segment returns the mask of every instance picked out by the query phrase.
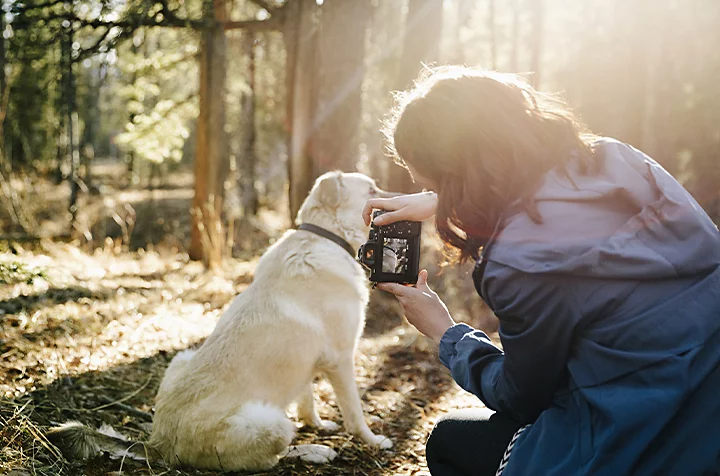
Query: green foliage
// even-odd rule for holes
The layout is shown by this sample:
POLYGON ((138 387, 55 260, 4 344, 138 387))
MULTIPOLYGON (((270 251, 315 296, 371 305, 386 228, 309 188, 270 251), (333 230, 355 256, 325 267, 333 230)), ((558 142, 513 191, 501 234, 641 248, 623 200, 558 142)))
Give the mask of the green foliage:
POLYGON ((8 284, 10 285, 23 282, 28 284, 32 284, 37 279, 46 277, 45 270, 31 267, 23 263, 10 261, 8 262, 0 261, 0 284, 8 284))
POLYGON ((132 46, 122 48, 117 67, 125 84, 117 91, 126 102, 126 111, 130 118, 121 134, 116 137, 117 144, 126 152, 134 154, 136 158, 157 164, 168 160, 177 162, 182 159, 184 143, 190 134, 190 125, 198 112, 195 82, 186 79, 198 77, 195 56, 197 52, 197 39, 186 32, 171 30, 155 30, 136 34, 132 46), (164 45, 176 45, 173 50, 167 51, 164 45))
POLYGON ((158 162, 168 158, 176 158, 189 131, 188 120, 197 114, 191 98, 194 81, 187 81, 187 75, 193 75, 194 31, 206 25, 201 16, 201 1, 136 0, 125 2, 110 0, 28 0, 23 2, 3 0, 7 26, 4 32, 6 48, 5 69, 9 72, 10 92, 4 131, 5 154, 14 164, 25 165, 38 161, 45 162, 57 158, 63 161, 68 153, 65 147, 69 140, 67 110, 71 108, 80 120, 73 124, 75 148, 80 138, 95 141, 94 148, 109 152, 111 137, 119 132, 111 126, 128 120, 128 110, 136 109, 137 123, 130 124, 120 141, 127 149, 137 153, 138 158, 158 162), (93 112, 101 107, 96 89, 104 86, 110 97, 123 97, 122 91, 112 91, 113 87, 122 88, 130 82, 127 78, 117 78, 124 74, 122 68, 137 61, 132 55, 123 63, 118 64, 118 56, 127 40, 153 26, 173 27, 156 30, 165 40, 158 40, 154 58, 144 58, 140 74, 147 84, 159 86, 173 94, 152 93, 146 100, 142 94, 130 93, 128 108, 115 102, 116 109, 104 109, 102 118, 93 112), (98 123, 105 127, 101 134, 97 134, 98 123), (68 45, 67 53, 62 52, 62 41, 68 45), (73 83, 66 80, 72 70, 73 83), (98 146, 97 139, 102 139, 105 144, 98 146), (101 83, 109 79, 106 85, 98 84, 98 75, 101 83), (174 49, 175 41, 183 46, 174 49), (89 127, 95 128, 91 134, 87 133, 89 127), (171 75, 176 83, 166 80, 171 75))
POLYGON ((56 64, 59 52, 57 48, 47 48, 53 33, 43 24, 29 21, 9 13, 4 16, 7 24, 4 34, 9 38, 4 40, 6 51, 5 64, 6 82, 9 92, 6 118, 4 124, 4 153, 15 162, 25 162, 48 157, 56 144, 52 137, 59 124, 52 111, 57 94, 57 85, 59 81, 59 71, 56 64))

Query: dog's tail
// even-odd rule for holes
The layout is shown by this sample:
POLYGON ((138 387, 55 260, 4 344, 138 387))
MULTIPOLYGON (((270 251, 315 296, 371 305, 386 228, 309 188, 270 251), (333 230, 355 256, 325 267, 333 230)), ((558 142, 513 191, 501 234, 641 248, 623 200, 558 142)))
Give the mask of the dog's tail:
POLYGON ((270 404, 257 401, 244 403, 237 413, 227 418, 226 422, 228 426, 228 435, 235 443, 245 447, 252 447, 256 445, 272 449, 274 453, 279 453, 287 447, 295 436, 294 426, 289 420, 282 409, 270 404))
POLYGON ((140 460, 158 460, 159 454, 154 449, 141 442, 130 441, 105 424, 98 430, 94 430, 76 421, 71 421, 50 429, 46 434, 48 440, 61 450, 63 454, 68 460, 87 459, 102 453, 107 452, 116 457, 127 457, 140 460))

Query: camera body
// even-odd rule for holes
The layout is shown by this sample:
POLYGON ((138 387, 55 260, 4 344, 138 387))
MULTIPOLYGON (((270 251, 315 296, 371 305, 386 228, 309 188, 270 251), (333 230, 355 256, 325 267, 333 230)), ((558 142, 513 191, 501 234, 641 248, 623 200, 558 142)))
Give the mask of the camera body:
MULTIPOLYGON (((370 271, 369 280, 377 283, 384 282, 392 282, 406 284, 415 284, 418 278, 420 251, 421 222, 405 221, 400 221, 389 225, 381 226, 371 225, 368 241, 358 249, 358 261, 370 271)), ((373 214, 373 219, 387 212, 376 210, 373 214)))

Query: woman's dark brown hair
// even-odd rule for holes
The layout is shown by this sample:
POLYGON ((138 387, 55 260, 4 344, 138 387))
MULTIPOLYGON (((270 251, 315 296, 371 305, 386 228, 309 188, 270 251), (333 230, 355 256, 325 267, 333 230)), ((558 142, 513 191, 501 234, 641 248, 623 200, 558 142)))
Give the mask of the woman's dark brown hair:
POLYGON ((533 220, 539 223, 542 219, 532 198, 544 175, 553 168, 560 167, 564 172, 571 159, 577 160, 583 174, 596 164, 590 143, 591 137, 562 100, 556 97, 537 91, 519 76, 454 66, 427 69, 409 90, 395 94, 395 106, 386 120, 385 133, 392 156, 399 165, 413 170, 430 181, 438 194, 437 227, 441 238, 448 245, 459 250, 459 259, 477 258, 481 249, 487 242, 504 210, 517 199, 533 220))

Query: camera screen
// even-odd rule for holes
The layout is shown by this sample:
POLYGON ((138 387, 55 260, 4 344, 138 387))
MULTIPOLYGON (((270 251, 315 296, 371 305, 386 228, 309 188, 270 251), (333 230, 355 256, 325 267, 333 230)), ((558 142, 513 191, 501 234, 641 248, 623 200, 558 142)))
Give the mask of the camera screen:
POLYGON ((383 238, 382 272, 396 274, 402 274, 406 273, 408 265, 408 240, 400 238, 383 238))

